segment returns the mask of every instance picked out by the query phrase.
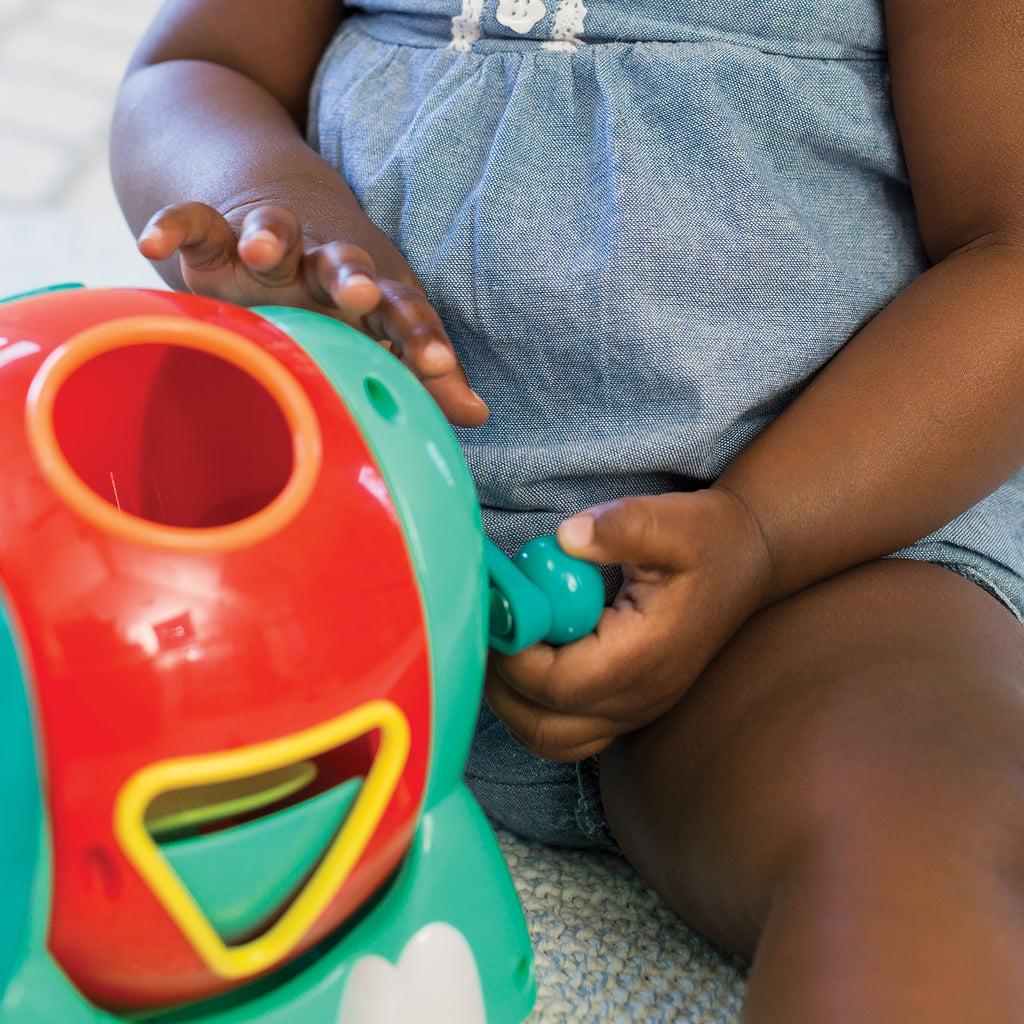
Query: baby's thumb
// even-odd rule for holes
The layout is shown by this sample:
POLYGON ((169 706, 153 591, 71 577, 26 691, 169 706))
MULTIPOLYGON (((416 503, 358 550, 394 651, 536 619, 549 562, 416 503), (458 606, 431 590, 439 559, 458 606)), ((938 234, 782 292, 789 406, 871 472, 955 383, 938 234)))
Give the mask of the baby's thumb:
POLYGON ((595 563, 670 567, 679 553, 674 551, 673 532, 663 520, 662 504, 657 495, 625 498, 586 510, 563 521, 556 532, 559 544, 567 554, 595 563))

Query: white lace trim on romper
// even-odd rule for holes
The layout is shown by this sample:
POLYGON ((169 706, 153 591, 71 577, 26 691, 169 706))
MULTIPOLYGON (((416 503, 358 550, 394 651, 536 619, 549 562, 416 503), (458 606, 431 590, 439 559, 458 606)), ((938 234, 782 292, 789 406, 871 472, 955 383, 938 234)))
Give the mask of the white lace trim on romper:
POLYGON ((581 0, 560 0, 559 4, 555 11, 550 41, 541 44, 544 49, 575 49, 580 43, 578 36, 582 31, 587 10, 581 0))
MULTIPOLYGON (((553 16, 550 38, 541 44, 544 49, 563 50, 575 49, 580 44, 579 35, 582 31, 587 9, 581 0, 559 0, 553 16)), ((499 0, 495 17, 499 23, 522 35, 528 32, 548 13, 543 0, 499 0)), ((452 40, 449 47, 461 51, 469 51, 473 42, 482 36, 481 22, 484 0, 463 0, 461 13, 452 19, 452 40)))
POLYGON ((469 51, 472 43, 482 35, 480 21, 483 11, 483 0, 463 0, 462 10, 459 16, 452 19, 452 41, 449 47, 462 51, 469 51))

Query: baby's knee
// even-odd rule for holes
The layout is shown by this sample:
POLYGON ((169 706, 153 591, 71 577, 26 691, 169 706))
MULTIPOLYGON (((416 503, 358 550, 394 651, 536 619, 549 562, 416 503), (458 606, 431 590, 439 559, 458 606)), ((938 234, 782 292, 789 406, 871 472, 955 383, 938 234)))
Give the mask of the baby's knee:
POLYGON ((928 836, 943 848, 980 848, 993 855, 1006 850, 1014 860, 1024 843, 1024 705, 1008 687, 969 679, 936 679, 937 687, 908 686, 879 672, 869 686, 850 688, 847 694, 830 696, 789 739, 787 787, 795 798, 787 804, 811 841, 818 834, 828 841, 854 844, 928 836))
POLYGON ((776 690, 775 698, 719 734, 716 748, 700 747, 681 707, 676 719, 618 743, 602 757, 602 789, 615 836, 641 872, 690 920, 733 948, 747 946, 767 914, 780 881, 806 872, 848 887, 855 878, 869 887, 902 885, 917 872, 1001 874, 1024 884, 1024 705, 1004 683, 940 679, 934 689, 879 668, 844 672, 810 686, 776 690))

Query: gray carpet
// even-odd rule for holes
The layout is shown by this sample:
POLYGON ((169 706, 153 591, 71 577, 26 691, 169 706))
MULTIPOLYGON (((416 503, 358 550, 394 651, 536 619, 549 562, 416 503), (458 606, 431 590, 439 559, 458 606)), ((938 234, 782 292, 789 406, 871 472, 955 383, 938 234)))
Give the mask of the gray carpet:
POLYGON ((535 954, 538 989, 537 1005, 530 1024, 736 1024, 743 995, 745 962, 724 955, 679 920, 622 859, 608 854, 552 849, 501 830, 498 837, 524 908, 535 954))

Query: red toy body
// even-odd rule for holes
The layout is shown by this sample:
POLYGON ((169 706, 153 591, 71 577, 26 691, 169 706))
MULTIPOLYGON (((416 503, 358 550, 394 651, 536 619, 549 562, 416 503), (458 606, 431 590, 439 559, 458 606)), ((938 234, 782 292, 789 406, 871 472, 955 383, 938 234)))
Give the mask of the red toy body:
MULTIPOLYGON (((395 510, 357 426, 320 370, 288 336, 254 313, 172 293, 126 292, 118 297, 117 324, 133 323, 134 338, 108 330, 110 292, 82 293, 72 302, 26 299, 12 308, 0 354, 0 480, 6 481, 0 511, 0 561, 32 665, 53 846, 52 955, 82 994, 101 1008, 143 1010, 201 999, 275 968, 315 944, 371 896, 400 861, 412 837, 424 791, 431 724, 431 693, 423 610, 395 510), (346 836, 349 863, 332 862, 332 839, 312 867, 317 894, 303 881, 269 906, 249 934, 198 940, 206 915, 179 892, 169 906, 154 880, 161 860, 150 853, 175 838, 169 804, 249 778, 267 794, 223 805, 236 823, 287 807, 295 788, 306 801, 374 771, 383 746, 395 771, 375 779, 376 803, 360 810, 366 836, 346 836), (228 337, 255 339, 288 369, 299 390, 228 337), (174 319, 200 322, 185 335, 175 336, 174 319)), ((191 837, 200 841, 224 822, 204 820, 191 837)), ((259 832, 240 851, 259 857, 259 832)))

